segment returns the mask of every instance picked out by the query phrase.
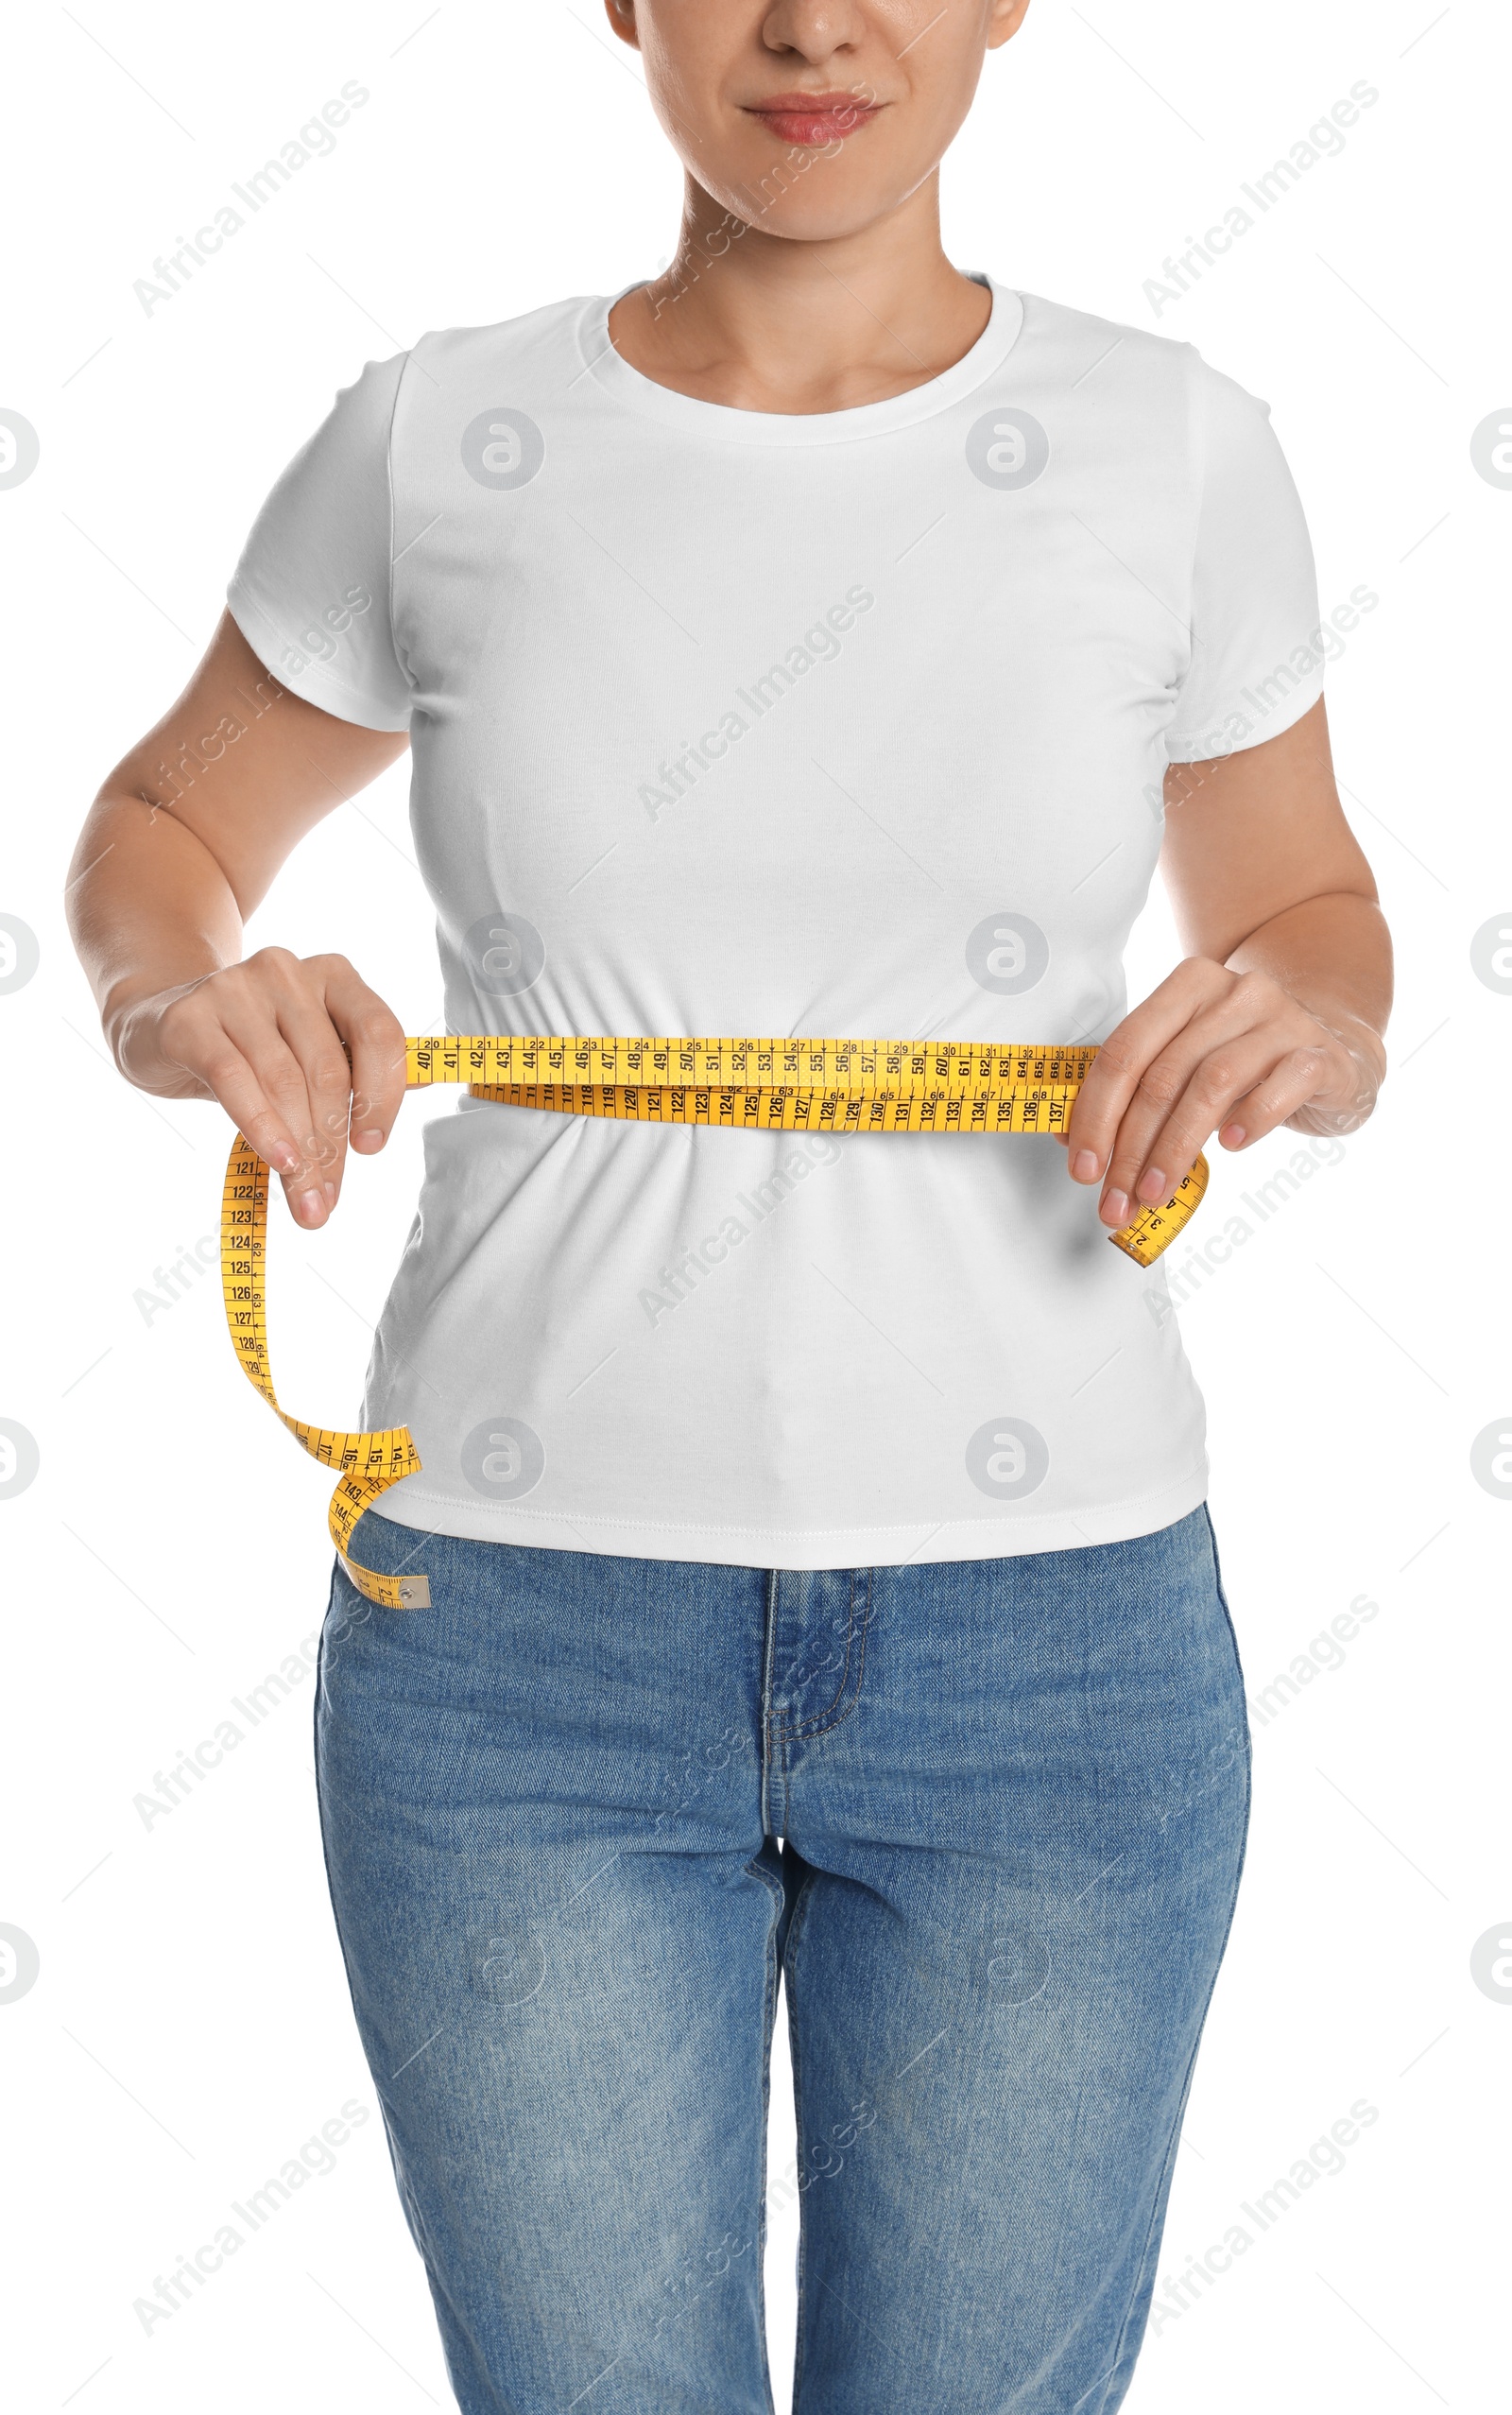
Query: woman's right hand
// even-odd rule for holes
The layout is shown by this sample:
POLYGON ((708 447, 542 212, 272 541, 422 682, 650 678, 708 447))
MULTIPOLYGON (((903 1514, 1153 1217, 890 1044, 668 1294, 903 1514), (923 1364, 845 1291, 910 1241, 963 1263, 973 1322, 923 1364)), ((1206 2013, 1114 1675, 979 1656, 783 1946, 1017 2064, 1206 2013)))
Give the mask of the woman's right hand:
POLYGON ((163 1097, 214 1097, 282 1181, 293 1217, 307 1230, 323 1226, 338 1199, 347 1147, 369 1155, 385 1147, 405 1090, 404 1033, 399 1020, 342 955, 300 957, 274 946, 195 980, 139 1000, 124 1012, 115 1039, 120 1070, 138 1087, 163 1097))

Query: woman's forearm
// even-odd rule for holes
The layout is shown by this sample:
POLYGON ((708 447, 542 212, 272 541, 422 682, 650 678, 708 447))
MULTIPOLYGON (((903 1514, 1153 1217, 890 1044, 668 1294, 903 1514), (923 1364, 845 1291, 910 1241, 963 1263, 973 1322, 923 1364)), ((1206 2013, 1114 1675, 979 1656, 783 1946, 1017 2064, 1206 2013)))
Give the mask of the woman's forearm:
POLYGON ((165 1063, 158 1054, 128 1047, 134 1010, 238 960, 242 953, 243 921, 228 877, 203 841, 168 810, 118 789, 106 787, 87 819, 69 873, 67 910, 75 944, 94 991, 107 1040, 120 1068, 140 1085, 163 1095, 203 1095, 200 1080, 165 1063))
MULTIPOLYGON (((95 992, 107 1038, 120 1069, 135 1085, 161 1096, 218 1097, 233 1116, 262 1113, 270 1082, 306 1142, 318 1094, 323 1132, 347 1084, 346 1021, 368 1013, 369 993, 340 958, 298 959, 274 947, 244 963, 244 926, 301 837, 405 750, 405 735, 345 721, 289 693, 264 666, 228 613, 184 692, 105 780, 70 866, 67 905, 75 942, 95 992), (249 1062, 266 1077, 261 1087, 248 1078, 249 1062)), ((259 1127, 282 1154, 287 1138, 274 1117, 259 1127)), ((370 1085, 380 1072, 359 1049, 370 1085)))
POLYGON ((298 1220, 319 1226, 337 1199, 347 1142, 367 1153, 383 1147, 404 1092, 403 1026, 342 956, 298 957, 274 945, 244 956, 244 925, 301 837, 405 750, 405 735, 344 721, 288 693, 264 667, 228 614, 185 692, 105 782, 70 867, 67 905, 73 935, 98 1000, 105 1032, 119 1068, 137 1087, 159 1096, 216 1099, 282 1179, 298 1220))

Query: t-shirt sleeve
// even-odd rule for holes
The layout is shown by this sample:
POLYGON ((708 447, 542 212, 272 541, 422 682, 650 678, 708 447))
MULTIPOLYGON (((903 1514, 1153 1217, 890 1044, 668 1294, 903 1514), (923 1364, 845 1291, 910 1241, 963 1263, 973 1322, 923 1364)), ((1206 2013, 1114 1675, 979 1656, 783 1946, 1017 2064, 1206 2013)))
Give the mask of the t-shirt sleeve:
POLYGON ((406 354, 367 366, 353 384, 340 391, 329 415, 281 474, 257 516, 227 594, 230 614, 266 667, 294 693, 335 716, 375 730, 401 732, 409 728, 411 684, 396 650, 391 615, 390 424, 406 354))
POLYGON ((1172 762, 1202 761, 1257 745, 1293 726, 1319 699, 1326 658, 1313 551, 1300 499, 1269 419, 1269 406, 1194 356, 1194 436, 1201 478, 1191 594, 1191 655, 1165 742, 1172 762))

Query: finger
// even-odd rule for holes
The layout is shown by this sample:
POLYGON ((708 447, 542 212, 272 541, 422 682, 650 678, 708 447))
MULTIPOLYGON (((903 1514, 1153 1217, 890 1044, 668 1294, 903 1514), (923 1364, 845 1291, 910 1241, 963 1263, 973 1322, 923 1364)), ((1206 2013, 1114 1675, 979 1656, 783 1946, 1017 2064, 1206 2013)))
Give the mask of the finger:
POLYGON ((335 968, 326 977, 324 994, 328 1014, 350 1053, 352 1084, 350 1145, 363 1153, 374 1153, 385 1146, 403 1102, 406 1085, 406 1056, 404 1027, 386 1003, 366 984, 345 959, 334 959, 335 968))
POLYGON ((1204 1009, 1225 1002, 1237 985, 1236 976, 1206 959, 1191 958, 1181 965, 1117 1026, 1099 1047, 1075 1099, 1068 1127, 1069 1168, 1074 1180, 1089 1183, 1102 1179, 1125 1114, 1150 1065, 1204 1009))
POLYGON ((1131 1197, 1134 1183, 1146 1160, 1148 1147, 1169 1119, 1206 1057, 1244 1043, 1251 1017, 1228 997, 1190 1022, 1160 1047, 1131 1082, 1122 1079, 1116 1095, 1125 1101, 1110 1132, 1101 1102, 1091 1140, 1079 1140, 1071 1164, 1074 1178, 1085 1181, 1101 1179, 1105 1195, 1114 1190, 1131 1197))
POLYGON ((195 1035, 190 1045, 180 1040, 173 1061, 180 1062, 201 1081, 264 1162, 284 1178, 297 1174, 304 1159, 286 1120, 269 1097, 249 1061, 224 1026, 217 1022, 213 1029, 195 1035))
MULTIPOLYGON (((244 1057, 267 1106, 294 1144, 293 1162, 276 1164, 292 1216, 305 1229, 317 1229, 325 1222, 335 1199, 326 1197, 322 1142, 314 1126, 314 1113, 302 1066, 280 1029, 266 996, 251 993, 245 997, 230 994, 222 1012, 229 1035, 244 1057)), ((264 1153, 253 1132, 243 1126, 249 1139, 264 1153)))
POLYGON ((1305 1106, 1319 1100, 1331 1089, 1331 1051, 1325 1046, 1303 1045, 1289 1051, 1252 1090, 1238 1099, 1219 1133, 1221 1144, 1228 1149, 1241 1149, 1278 1128, 1305 1106))
MULTIPOLYGON (((298 1069, 307 1105, 308 1125, 301 1139, 313 1181, 320 1192, 327 1215, 336 1205, 345 1159, 351 1094, 351 1072, 340 1038, 318 994, 297 986, 277 1000, 277 1033, 298 1069)), ((307 1212, 301 1221, 312 1221, 307 1212)), ((301 1204, 308 1211, 307 1198, 301 1204)))
MULTIPOLYGON (((1126 1099, 1102 1167, 1104 1220, 1115 1230, 1127 1218, 1122 1211, 1136 1201, 1136 1187, 1146 1165, 1164 1164, 1150 1157, 1150 1147, 1170 1117, 1206 1057, 1254 1047, 1263 1029, 1270 1032, 1270 1058, 1246 1058, 1243 1088, 1281 1053, 1286 1034, 1315 1028, 1303 1011, 1262 975, 1228 976, 1228 987, 1155 1053, 1130 1087, 1125 1079, 1120 1087, 1126 1099)), ((1075 1179, 1095 1180, 1096 1151, 1083 1143, 1071 1163, 1075 1179)), ((1169 1195, 1153 1172, 1140 1197, 1147 1203, 1169 1195)), ((1199 1139, 1172 1173, 1172 1186, 1193 1162, 1201 1143, 1199 1139)))
MULTIPOLYGON (((1168 1199, 1211 1135, 1228 1122, 1235 1107, 1274 1070, 1286 1046, 1274 1030, 1255 1030, 1205 1051, 1162 1113, 1167 1081, 1159 1078, 1152 1095, 1142 1088, 1116 1138, 1100 1213, 1112 1229, 1120 1229, 1138 1205, 1153 1205, 1168 1199)), ((1319 1077, 1315 1057, 1310 1086, 1315 1089, 1319 1077)))

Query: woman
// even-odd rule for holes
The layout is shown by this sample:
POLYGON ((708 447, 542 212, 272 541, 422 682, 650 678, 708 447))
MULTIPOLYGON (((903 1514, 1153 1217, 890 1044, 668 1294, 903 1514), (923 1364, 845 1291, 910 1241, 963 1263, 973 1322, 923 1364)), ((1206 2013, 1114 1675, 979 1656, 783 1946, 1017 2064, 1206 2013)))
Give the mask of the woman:
POLYGON ((1389 945, 1330 770, 1314 577, 1299 505, 1262 405, 1182 346, 958 273, 938 242, 937 163, 1028 0, 608 0, 687 175, 678 258, 658 282, 421 342, 363 372, 272 491, 189 691, 106 784, 76 858, 75 923, 120 1069, 151 1095, 217 1098, 314 1229, 335 1211, 347 1153, 383 1147, 402 1099, 404 1032, 344 958, 242 951, 243 923, 302 834, 411 746, 415 844, 438 912, 447 1027, 463 1032, 826 1035, 1103 1042, 1058 1152, 1034 1138, 833 1138, 638 1126, 471 1101, 428 1126, 426 1187, 370 1365, 366 1423, 412 1425, 422 1463, 358 1528, 354 1561, 428 1575, 430 1608, 374 1610, 337 1567, 324 1637, 318 1745, 328 1864, 353 2000, 464 2409, 766 2408, 761 2272, 767 2048, 784 1974, 800 2129, 799 2410, 1105 2415, 1124 2399, 1143 2328, 1181 2112, 1243 1858, 1248 1765, 1243 1690, 1207 1513, 1201 1412, 1162 1286, 1102 1241, 1171 1189, 1203 1147, 1358 1125, 1383 1077, 1389 945), (1129 1013, 1119 958, 1159 853, 1190 955, 1129 1013))

